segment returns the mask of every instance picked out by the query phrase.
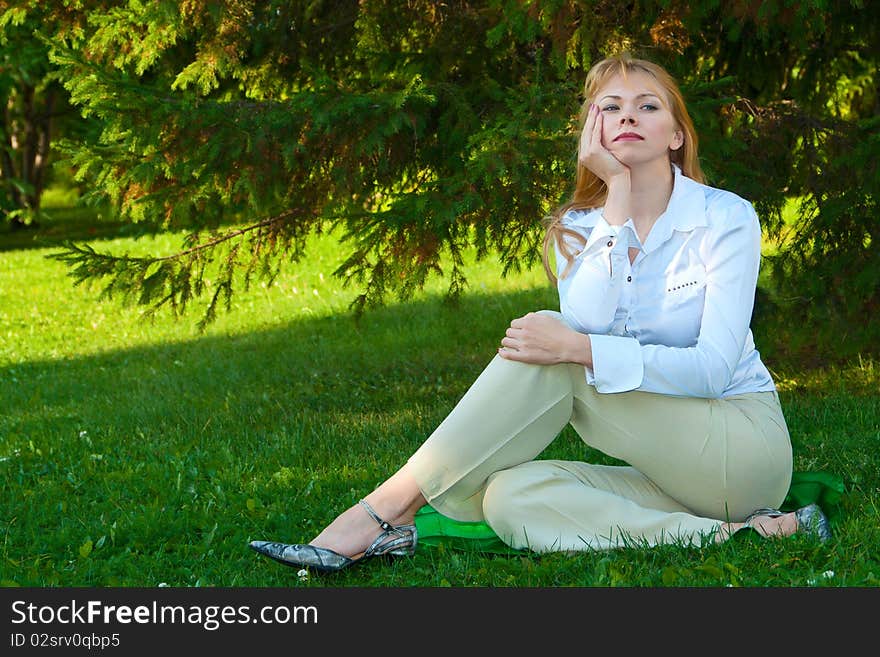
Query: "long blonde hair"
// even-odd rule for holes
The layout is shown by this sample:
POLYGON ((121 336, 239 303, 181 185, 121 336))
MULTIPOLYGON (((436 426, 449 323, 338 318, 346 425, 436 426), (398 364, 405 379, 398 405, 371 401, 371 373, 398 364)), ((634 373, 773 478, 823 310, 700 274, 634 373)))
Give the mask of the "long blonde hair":
MULTIPOLYGON (((664 68, 650 61, 634 58, 628 54, 622 54, 601 60, 592 67, 586 77, 584 92, 585 99, 580 110, 578 135, 580 135, 586 122, 590 106, 596 95, 612 77, 619 75, 625 78, 628 73, 636 71, 646 73, 655 79, 665 91, 674 120, 684 136, 682 147, 669 152, 670 161, 678 165, 684 175, 701 183, 705 182, 698 158, 698 138, 683 97, 676 81, 664 68)), ((562 226, 561 221, 566 212, 573 209, 593 209, 603 205, 607 195, 607 185, 592 171, 578 163, 574 191, 571 200, 560 207, 549 217, 543 247, 543 266, 551 281, 555 283, 557 279, 550 265, 549 257, 554 244, 558 244, 560 252, 567 261, 562 277, 566 275, 574 259, 574 254, 565 242, 564 237, 569 236, 583 243, 583 237, 578 233, 562 226)))

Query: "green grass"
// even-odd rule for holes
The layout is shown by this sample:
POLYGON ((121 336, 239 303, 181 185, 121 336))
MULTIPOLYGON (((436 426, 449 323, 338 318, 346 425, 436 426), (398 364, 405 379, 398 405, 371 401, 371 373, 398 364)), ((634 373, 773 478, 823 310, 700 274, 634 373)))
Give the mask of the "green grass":
MULTIPOLYGON (((62 208, 38 233, 0 234, 0 584, 7 586, 211 586, 254 587, 457 586, 537 587, 578 586, 875 586, 880 582, 878 493, 880 486, 878 371, 874 361, 862 359, 808 371, 796 362, 767 359, 777 378, 794 442, 796 470, 826 470, 844 476, 847 488, 830 543, 821 546, 800 536, 776 541, 743 538, 703 549, 669 546, 598 553, 504 556, 425 547, 413 557, 298 581, 296 571, 257 556, 246 547, 251 538, 307 541, 325 524, 396 469, 443 418, 488 361, 510 319, 533 309, 556 307, 555 297, 539 268, 504 280, 495 261, 469 263, 470 288, 458 306, 444 304, 440 279, 412 299, 369 312, 357 323, 347 309, 357 290, 347 289, 329 275, 346 252, 331 236, 314 240, 309 261, 289 268, 273 284, 235 295, 232 311, 199 334, 200 307, 178 322, 163 315, 148 323, 137 309, 97 299, 97 289, 73 288, 62 264, 46 258, 65 237, 90 238, 96 247, 122 251, 172 250, 180 235, 125 236, 122 227, 105 220, 94 230, 94 219, 62 208)), ((586 448, 568 428, 542 457, 605 460, 586 448)), ((756 329, 771 355, 785 351, 756 329)))

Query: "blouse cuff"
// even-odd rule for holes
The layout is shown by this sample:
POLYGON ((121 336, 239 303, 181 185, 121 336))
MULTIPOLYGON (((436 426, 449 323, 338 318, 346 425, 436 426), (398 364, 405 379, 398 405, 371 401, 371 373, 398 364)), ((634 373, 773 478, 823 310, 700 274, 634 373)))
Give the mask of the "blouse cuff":
POLYGON ((640 344, 635 338, 619 336, 590 334, 593 365, 592 371, 587 367, 587 382, 595 387, 598 393, 614 393, 630 391, 641 386, 644 375, 644 366, 640 344))

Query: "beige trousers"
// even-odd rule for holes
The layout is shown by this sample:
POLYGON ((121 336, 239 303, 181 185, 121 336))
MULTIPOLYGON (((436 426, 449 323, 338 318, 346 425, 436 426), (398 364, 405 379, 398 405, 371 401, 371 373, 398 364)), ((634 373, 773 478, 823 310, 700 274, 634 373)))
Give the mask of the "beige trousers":
POLYGON ((615 394, 600 394, 586 382, 584 368, 575 364, 531 365, 495 357, 443 422, 409 460, 409 467, 427 501, 440 513, 461 521, 485 521, 509 546, 541 552, 598 549, 665 543, 700 545, 712 540, 722 521, 738 521, 757 508, 778 506, 787 494, 792 472, 792 451, 786 423, 775 392, 752 393, 721 399, 683 398, 635 391, 615 394), (585 443, 630 465, 611 466, 569 461, 535 459, 570 422, 585 443))

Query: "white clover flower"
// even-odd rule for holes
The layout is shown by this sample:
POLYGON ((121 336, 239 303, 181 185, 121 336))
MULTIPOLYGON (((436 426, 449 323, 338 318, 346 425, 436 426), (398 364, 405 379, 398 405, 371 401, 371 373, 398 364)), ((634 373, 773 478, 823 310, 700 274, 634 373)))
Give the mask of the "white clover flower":
MULTIPOLYGON (((821 575, 821 579, 827 580, 832 578, 836 575, 833 570, 825 570, 821 575)), ((812 578, 807 580, 807 584, 810 586, 817 586, 817 578, 812 578)))
POLYGON ((300 569, 297 573, 297 575, 300 581, 308 581, 309 577, 309 573, 308 570, 304 569, 300 569))

